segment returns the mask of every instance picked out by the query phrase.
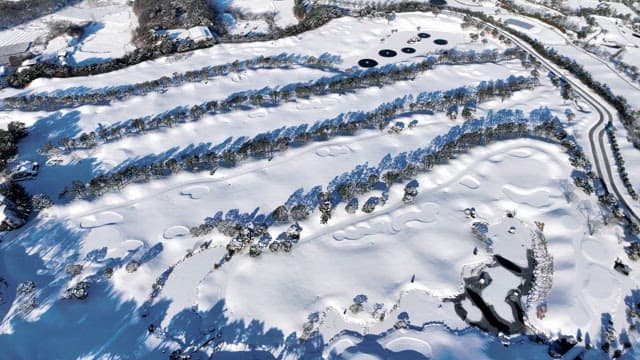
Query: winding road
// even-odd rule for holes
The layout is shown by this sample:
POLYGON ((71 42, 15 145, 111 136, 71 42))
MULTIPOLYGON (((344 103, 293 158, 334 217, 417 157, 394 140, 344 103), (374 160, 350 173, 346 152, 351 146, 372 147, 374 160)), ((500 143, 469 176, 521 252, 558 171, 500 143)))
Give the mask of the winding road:
MULTIPOLYGON (((627 214, 627 220, 640 227, 640 218, 631 205, 631 201, 616 185, 615 177, 611 170, 612 166, 606 148, 604 133, 606 124, 613 123, 615 112, 607 102, 601 98, 568 71, 558 66, 537 52, 527 43, 516 36, 502 29, 477 18, 473 18, 477 21, 492 29, 496 29, 499 33, 533 57, 537 59, 546 69, 562 76, 573 88, 574 92, 580 96, 598 112, 599 118, 589 129, 589 145, 596 173, 602 180, 604 188, 615 195, 618 199, 621 206, 627 214)), ((441 13, 459 17, 467 15, 454 10, 442 9, 441 13)), ((346 1, 334 0, 328 2, 335 6, 347 5, 347 10, 353 3, 346 1)))
POLYGON ((567 71, 554 64, 531 48, 531 46, 519 38, 501 29, 486 23, 484 24, 495 29, 515 44, 535 58, 548 70, 562 76, 572 87, 575 93, 579 95, 597 111, 599 116, 598 121, 591 125, 588 135, 589 143, 593 161, 597 175, 602 179, 603 184, 606 189, 616 195, 621 205, 625 210, 628 215, 627 218, 636 225, 640 225, 640 219, 633 209, 624 193, 618 189, 606 149, 605 138, 604 136, 606 124, 614 121, 614 116, 608 104, 585 85, 567 71))

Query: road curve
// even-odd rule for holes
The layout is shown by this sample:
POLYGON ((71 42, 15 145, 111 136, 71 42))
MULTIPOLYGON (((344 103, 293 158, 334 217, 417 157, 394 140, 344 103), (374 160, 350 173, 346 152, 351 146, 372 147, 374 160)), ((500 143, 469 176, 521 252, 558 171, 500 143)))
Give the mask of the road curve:
POLYGON ((530 45, 519 38, 499 28, 484 22, 479 19, 475 19, 482 22, 486 25, 497 30, 503 35, 539 61, 546 69, 564 77, 564 78, 573 88, 574 92, 578 94, 598 112, 600 118, 590 128, 588 137, 591 152, 597 175, 601 178, 606 189, 614 193, 625 210, 628 215, 628 220, 640 226, 640 219, 616 185, 614 177, 606 150, 604 135, 606 123, 613 122, 614 117, 608 107, 606 102, 593 94, 589 88, 570 74, 569 71, 561 68, 532 49, 530 45))

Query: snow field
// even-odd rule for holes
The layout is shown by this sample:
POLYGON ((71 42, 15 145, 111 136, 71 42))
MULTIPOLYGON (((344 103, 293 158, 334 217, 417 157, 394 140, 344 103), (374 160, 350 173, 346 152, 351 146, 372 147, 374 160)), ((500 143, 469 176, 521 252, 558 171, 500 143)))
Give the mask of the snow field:
MULTIPOLYGON (((471 43, 468 38, 468 32, 460 29, 461 19, 452 17, 418 13, 405 13, 397 15, 396 19, 390 22, 382 19, 362 20, 348 17, 337 19, 319 28, 294 37, 283 38, 275 41, 232 44, 220 44, 213 47, 149 61, 120 70, 88 77, 77 77, 66 79, 37 79, 30 84, 28 91, 39 93, 71 88, 96 88, 96 84, 105 87, 142 82, 168 76, 174 73, 200 69, 205 66, 229 63, 230 59, 243 61, 252 58, 259 54, 265 56, 274 56, 282 53, 308 55, 318 57, 325 53, 339 55, 343 60, 340 69, 347 69, 357 66, 357 61, 362 58, 369 57, 375 58, 381 65, 406 61, 420 61, 423 54, 455 47, 460 50, 471 49, 503 49, 505 46, 490 37, 488 44, 471 43), (429 32, 432 37, 412 45, 407 45, 406 41, 418 33, 418 25, 421 31, 429 32), (377 55, 378 51, 385 48, 390 48, 398 51, 398 56, 390 58, 382 58, 377 55), (413 54, 399 53, 400 47, 412 46, 418 51, 413 54), (448 46, 436 46, 432 40, 441 37, 449 41, 448 46), (329 48, 326 42, 327 37, 332 39, 329 48), (384 37, 384 43, 379 42, 384 37), (399 31, 392 33, 395 28, 399 31)), ((25 90, 5 89, 2 96, 13 96, 25 90)))
MULTIPOLYGON (((359 344, 371 340, 390 353, 412 351, 435 358, 489 358, 507 351, 480 332, 465 330, 466 324, 455 315, 452 304, 440 301, 462 292, 462 277, 491 260, 489 252, 470 234, 473 221, 489 222, 494 251, 523 266, 533 221, 544 221, 549 252, 554 258, 553 286, 546 301, 548 309, 545 319, 536 319, 535 306, 529 309, 529 320, 542 331, 552 335, 588 332, 596 340, 602 313, 611 313, 618 328, 626 323, 623 299, 639 282, 637 271, 625 278, 611 268, 615 257, 625 258, 620 242, 623 230, 614 223, 599 226, 593 236, 588 234, 587 219, 598 218, 596 200, 573 189, 574 199, 568 203, 561 187, 573 170, 559 145, 531 139, 510 140, 475 148, 417 177, 419 194, 413 206, 401 203, 403 185, 392 186, 387 204, 370 213, 347 214, 342 202, 327 225, 320 225, 318 211, 302 222, 301 239, 289 253, 265 251, 256 259, 244 251, 218 269, 212 268, 224 255, 228 238, 216 232, 195 239, 188 229, 220 211, 268 213, 296 193, 306 194, 315 186, 326 186, 334 177, 364 163, 375 164, 385 157, 424 146, 457 123, 440 113, 405 115, 393 121, 418 120, 418 126, 396 135, 370 130, 290 149, 267 160, 249 160, 233 168, 195 174, 185 172, 168 178, 130 186, 92 201, 77 200, 45 210, 27 226, 2 241, 7 265, 20 270, 14 282, 35 278, 44 304, 24 319, 12 306, 0 327, 2 334, 15 333, 16 352, 34 358, 42 353, 71 357, 58 343, 69 335, 78 337, 80 328, 101 345, 81 354, 90 357, 122 355, 126 340, 136 339, 135 356, 184 343, 203 343, 210 315, 242 327, 237 334, 223 333, 219 350, 262 349, 275 353, 284 352, 282 338, 301 336, 304 324, 312 318, 319 335, 327 342, 323 355, 357 359, 359 344), (59 301, 60 291, 100 272, 111 262, 116 267, 111 279, 93 283, 90 301, 78 303, 82 314, 71 313, 71 306, 59 301), (174 269, 156 300, 149 319, 139 320, 136 309, 149 299, 152 283, 170 267, 174 269), (387 332, 405 312, 413 326, 442 321, 424 329, 387 332), (38 350, 31 349, 28 323, 44 322, 37 335, 48 334, 38 350), (84 270, 76 279, 63 274, 65 265, 82 262, 84 270), (362 312, 348 310, 357 295, 367 295, 362 312), (178 262, 206 241, 211 241, 211 248, 178 262), (149 322, 161 327, 167 336, 146 333, 149 322), (475 206, 479 218, 469 220, 462 210, 475 206), (136 272, 128 272, 123 265, 132 260, 141 262, 136 272), (377 303, 386 316, 382 322, 372 317, 377 303), (11 256, 19 249, 29 255, 29 262, 11 256), (505 211, 515 211, 521 221, 505 218, 505 211), (110 306, 127 315, 113 315, 110 306), (262 335, 258 340, 250 329, 262 335)), ((60 166, 43 166, 39 178, 24 185, 32 192, 49 192, 52 197, 74 178, 83 178, 149 157, 162 156, 203 144, 213 144, 286 126, 309 124, 350 111, 366 110, 406 94, 449 88, 529 73, 515 61, 496 64, 437 67, 412 81, 288 103, 281 106, 205 117, 200 121, 107 144, 68 155, 60 166)), ((441 36, 458 48, 476 48, 459 29, 459 19, 425 14, 400 14, 394 21, 341 19, 304 35, 272 42, 218 46, 177 57, 161 59, 107 74, 86 78, 37 80, 28 91, 44 92, 62 88, 98 88, 140 81, 234 59, 288 52, 317 56, 325 52, 319 39, 331 37, 331 50, 343 58, 342 68, 351 68, 360 57, 374 57, 379 48, 397 49, 420 27, 434 38, 441 36)), ((51 139, 94 129, 97 125, 163 111, 175 106, 197 103, 235 91, 278 85, 300 79, 313 79, 327 74, 304 68, 259 70, 169 89, 166 93, 134 98, 107 107, 86 106, 53 114, 8 112, 6 117, 34 124, 34 132, 20 147, 20 156, 37 157, 35 150, 51 139)), ((522 109, 525 113, 544 104, 564 120, 563 111, 571 107, 577 119, 567 127, 579 138, 597 114, 579 112, 561 99, 542 74, 542 87, 478 105, 477 117, 497 108, 522 109)), ((482 295, 505 317, 512 312, 503 299, 507 291, 517 286, 520 280, 500 267, 487 269, 495 282, 482 295)), ((547 351, 531 344, 516 344, 508 354, 522 357, 547 351)), ((471 320, 479 320, 481 315, 468 301, 463 303, 471 320)), ((433 51, 435 44, 424 41, 415 45, 420 52, 433 51)), ((275 239, 287 226, 274 226, 268 230, 275 239)), ((393 62, 418 60, 399 54, 393 62)), ((360 205, 380 190, 359 198, 360 205)))

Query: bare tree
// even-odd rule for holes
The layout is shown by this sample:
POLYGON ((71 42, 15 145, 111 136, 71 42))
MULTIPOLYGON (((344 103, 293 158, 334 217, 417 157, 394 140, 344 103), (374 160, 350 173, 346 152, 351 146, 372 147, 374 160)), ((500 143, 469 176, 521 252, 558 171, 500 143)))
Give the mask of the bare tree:
POLYGON ((574 194, 575 187, 572 183, 565 179, 559 181, 559 184, 566 201, 569 203, 573 202, 576 198, 575 192, 574 194))

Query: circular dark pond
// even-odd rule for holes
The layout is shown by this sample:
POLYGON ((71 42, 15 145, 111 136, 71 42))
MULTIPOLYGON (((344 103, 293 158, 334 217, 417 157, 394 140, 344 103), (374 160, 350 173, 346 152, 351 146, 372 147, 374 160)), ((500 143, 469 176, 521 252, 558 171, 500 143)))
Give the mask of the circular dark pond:
POLYGON ((397 52, 393 50, 387 49, 383 49, 378 52, 379 55, 383 57, 395 57, 397 54, 397 52))
POLYGON ((358 61, 358 65, 365 68, 369 68, 374 67, 378 65, 378 62, 372 59, 362 59, 358 61))
POLYGON ((404 53, 411 54, 416 52, 416 49, 415 49, 411 47, 405 47, 400 50, 404 53))
POLYGON ((420 32, 422 33, 418 33, 418 37, 425 39, 430 37, 432 36, 428 33, 420 32))
POLYGON ((440 45, 444 45, 448 44, 448 41, 444 39, 435 39, 434 42, 435 44, 440 45))

